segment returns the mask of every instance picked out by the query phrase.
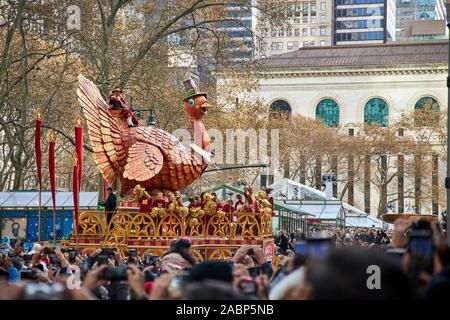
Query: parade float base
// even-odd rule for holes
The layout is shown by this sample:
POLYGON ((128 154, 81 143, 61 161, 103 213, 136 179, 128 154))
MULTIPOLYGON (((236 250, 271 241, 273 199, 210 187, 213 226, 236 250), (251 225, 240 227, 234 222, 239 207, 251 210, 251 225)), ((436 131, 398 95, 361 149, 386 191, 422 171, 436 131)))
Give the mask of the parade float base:
POLYGON ((193 242, 192 251, 199 261, 207 260, 223 260, 230 259, 238 248, 243 245, 257 245, 262 247, 267 260, 274 258, 274 246, 272 234, 272 215, 267 213, 239 212, 226 213, 221 210, 208 212, 207 210, 188 210, 184 208, 179 210, 169 211, 163 209, 158 212, 141 212, 130 210, 125 211, 121 210, 114 214, 108 227, 106 224, 105 211, 84 211, 80 213, 78 236, 73 236, 68 240, 63 241, 60 245, 83 250, 93 250, 106 247, 117 247, 125 257, 129 249, 136 249, 141 256, 146 253, 150 253, 160 256, 169 249, 173 240, 182 237, 189 237, 193 242))
MULTIPOLYGON (((265 252, 273 249, 273 239, 192 239, 194 243, 191 250, 199 261, 210 260, 229 260, 240 246, 245 245, 257 245, 262 247, 265 252)), ((69 241, 65 241, 63 246, 90 251, 98 248, 111 247, 118 247, 122 254, 126 257, 128 249, 136 249, 140 256, 146 253, 151 253, 158 256, 162 256, 169 248, 173 240, 158 239, 138 240, 128 240, 124 242, 106 244, 100 239, 83 239, 79 238, 78 244, 74 239, 69 241)))

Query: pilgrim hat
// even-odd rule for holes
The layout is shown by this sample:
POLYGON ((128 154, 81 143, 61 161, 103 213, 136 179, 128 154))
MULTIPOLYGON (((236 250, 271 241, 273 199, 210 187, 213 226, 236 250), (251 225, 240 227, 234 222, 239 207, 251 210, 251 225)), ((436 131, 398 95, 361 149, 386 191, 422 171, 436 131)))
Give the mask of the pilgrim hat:
POLYGON ((116 92, 124 93, 123 92, 119 87, 115 87, 117 88, 112 89, 110 93, 111 94, 115 93, 116 92))
POLYGON ((183 83, 186 90, 185 98, 182 100, 186 100, 192 97, 198 96, 201 95, 207 96, 206 93, 198 91, 198 89, 194 81, 195 80, 190 79, 183 82, 183 83))

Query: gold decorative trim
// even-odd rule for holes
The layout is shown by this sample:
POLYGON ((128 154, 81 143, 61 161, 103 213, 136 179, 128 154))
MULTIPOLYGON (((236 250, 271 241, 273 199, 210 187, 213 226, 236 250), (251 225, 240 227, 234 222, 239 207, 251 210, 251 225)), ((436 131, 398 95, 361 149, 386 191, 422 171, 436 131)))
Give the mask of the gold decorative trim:
POLYGON ((55 142, 56 140, 56 132, 52 129, 51 128, 48 132, 48 141, 51 142, 55 142))
POLYGON ((40 108, 38 107, 36 110, 36 120, 42 120, 42 112, 40 108))
POLYGON ((78 113, 75 117, 75 126, 78 127, 82 127, 82 118, 78 113))

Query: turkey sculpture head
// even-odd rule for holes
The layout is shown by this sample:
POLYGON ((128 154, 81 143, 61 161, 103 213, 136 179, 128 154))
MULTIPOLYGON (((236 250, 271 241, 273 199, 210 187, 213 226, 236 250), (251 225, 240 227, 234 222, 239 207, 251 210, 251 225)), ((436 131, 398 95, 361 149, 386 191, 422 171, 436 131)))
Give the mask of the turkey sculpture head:
POLYGON ((194 120, 202 120, 204 116, 205 115, 206 115, 208 110, 211 106, 208 102, 205 95, 198 95, 198 96, 186 99, 184 102, 184 108, 186 111, 190 119, 194 120))
MULTIPOLYGON (((123 196, 138 184, 147 190, 158 189, 164 192, 177 191, 189 185, 201 176, 207 165, 205 161, 190 149, 185 147, 175 136, 158 128, 138 126, 129 128, 125 118, 116 110, 108 110, 108 106, 95 84, 80 74, 78 78, 79 82, 79 87, 77 91, 79 101, 86 119, 94 159, 105 180, 115 189, 119 178, 121 187, 120 195, 123 196)), ((194 141, 198 148, 206 154, 210 151, 210 141, 203 123, 203 118, 211 106, 207 101, 206 94, 197 91, 192 80, 184 82, 187 92, 183 103, 194 132, 194 141)))

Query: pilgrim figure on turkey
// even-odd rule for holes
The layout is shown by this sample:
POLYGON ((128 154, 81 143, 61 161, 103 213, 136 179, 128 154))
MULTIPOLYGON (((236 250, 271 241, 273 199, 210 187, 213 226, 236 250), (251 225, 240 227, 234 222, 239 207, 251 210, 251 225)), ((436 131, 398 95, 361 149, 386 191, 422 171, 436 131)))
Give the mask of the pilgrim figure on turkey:
POLYGON ((138 120, 134 114, 131 110, 131 109, 126 106, 126 100, 125 100, 123 91, 119 88, 114 88, 111 92, 109 96, 109 102, 108 100, 109 107, 110 105, 109 110, 120 110, 121 115, 125 118, 126 118, 128 126, 131 127, 138 126, 139 124, 138 120))

